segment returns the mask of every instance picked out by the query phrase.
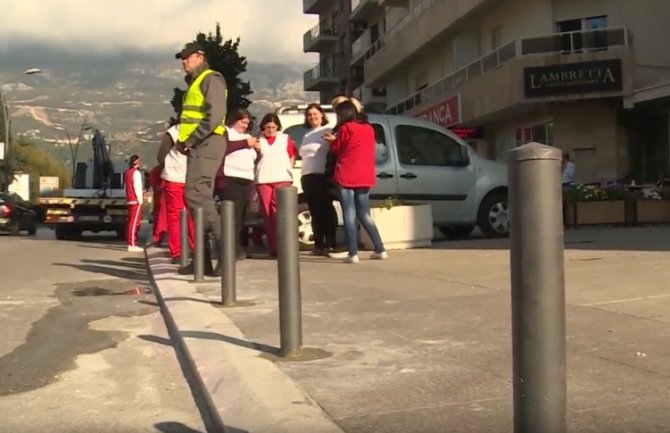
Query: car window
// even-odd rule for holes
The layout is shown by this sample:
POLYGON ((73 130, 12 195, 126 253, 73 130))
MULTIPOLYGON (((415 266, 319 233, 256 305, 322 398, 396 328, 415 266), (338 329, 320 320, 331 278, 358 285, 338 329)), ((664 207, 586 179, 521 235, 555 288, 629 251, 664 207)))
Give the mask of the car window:
POLYGON ((295 143, 298 148, 302 143, 303 138, 307 131, 303 125, 294 125, 287 128, 282 132, 288 134, 295 143))
POLYGON ((373 123, 372 125, 374 129, 375 133, 375 163, 378 165, 387 161, 388 158, 386 134, 382 125, 373 123))
POLYGON ((453 166, 460 167, 468 165, 469 161, 467 154, 459 143, 447 135, 434 130, 422 127, 405 125, 401 125, 396 128, 397 147, 399 162, 404 165, 417 166, 453 166))

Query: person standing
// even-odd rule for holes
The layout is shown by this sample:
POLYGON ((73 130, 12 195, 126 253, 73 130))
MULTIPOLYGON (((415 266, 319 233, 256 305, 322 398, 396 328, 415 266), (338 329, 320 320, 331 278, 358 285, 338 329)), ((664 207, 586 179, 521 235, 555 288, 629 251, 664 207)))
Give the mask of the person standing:
POLYGON ((298 150, 302 160, 301 175, 301 183, 311 215, 311 219, 314 236, 314 248, 311 254, 323 256, 335 249, 335 239, 337 224, 337 215, 334 207, 326 172, 326 166, 331 144, 323 138, 323 134, 332 132, 331 128, 327 126, 328 120, 322 108, 319 104, 314 103, 307 106, 305 110, 305 122, 304 127, 307 131, 298 150))
MULTIPOLYGON (((225 80, 221 74, 209 68, 203 47, 194 41, 185 45, 174 57, 181 60, 189 85, 184 97, 179 122, 178 140, 175 147, 187 155, 187 166, 185 190, 186 203, 193 214, 196 208, 202 208, 205 233, 213 233, 218 251, 221 240, 221 227, 217 210, 213 198, 213 192, 215 177, 226 150, 226 140, 224 136, 227 98, 227 89, 225 80)), ((209 274, 215 273, 211 262, 211 253, 208 242, 205 242, 205 272, 209 274)), ((193 273, 193 262, 179 271, 183 274, 193 273)))
MULTIPOLYGON (((161 176, 162 199, 165 205, 167 231, 168 235, 168 250, 173 263, 179 263, 181 254, 181 211, 186 209, 185 194, 185 187, 187 167, 187 157, 175 147, 178 137, 178 126, 175 122, 166 132, 163 137, 158 154, 159 163, 163 165, 161 176)), ((187 230, 190 249, 194 249, 194 229, 192 217, 189 213, 187 220, 187 230)))
MULTIPOLYGON (((374 244, 374 251, 369 258, 381 260, 388 257, 378 230, 370 214, 369 194, 370 188, 374 187, 376 181, 375 170, 375 132, 371 125, 367 123, 355 103, 351 101, 344 101, 336 106, 336 113, 338 122, 335 129, 337 135, 330 133, 324 134, 324 139, 330 142, 332 151, 337 157, 334 176, 335 180, 339 186, 340 192, 348 254, 344 259, 345 263, 359 263, 356 219, 358 219, 374 244)), ((333 253, 333 257, 339 257, 333 253)))
POLYGON ((140 163, 140 159, 138 155, 134 154, 129 158, 129 167, 124 174, 124 183, 126 199, 128 211, 126 231, 128 247, 128 252, 143 252, 144 250, 137 245, 137 238, 141 222, 142 215, 143 193, 142 173, 139 168, 140 163))
POLYGON ((281 123, 277 115, 271 112, 263 117, 260 123, 261 135, 259 149, 259 156, 256 167, 255 176, 256 186, 263 214, 265 232, 270 250, 270 257, 276 257, 277 243, 276 216, 277 212, 276 189, 292 185, 292 171, 297 151, 295 143, 288 135, 281 132, 281 123))
POLYGON ((215 184, 215 195, 219 201, 229 200, 234 203, 235 226, 236 240, 235 238, 237 260, 246 259, 246 253, 242 241, 242 232, 244 225, 244 218, 250 196, 251 188, 254 178, 255 162, 257 158, 257 149, 259 149, 259 141, 247 133, 251 119, 251 115, 248 110, 240 108, 235 110, 230 114, 226 131, 227 144, 226 153, 217 174, 215 184))
POLYGON ((575 164, 571 160, 569 153, 565 152, 562 157, 562 185, 569 185, 574 183, 575 169, 575 164))
POLYGON ((152 207, 153 229, 152 243, 157 246, 160 246, 167 232, 166 215, 166 208, 161 186, 161 175, 163 168, 161 164, 159 164, 150 171, 149 180, 153 195, 152 200, 152 207))

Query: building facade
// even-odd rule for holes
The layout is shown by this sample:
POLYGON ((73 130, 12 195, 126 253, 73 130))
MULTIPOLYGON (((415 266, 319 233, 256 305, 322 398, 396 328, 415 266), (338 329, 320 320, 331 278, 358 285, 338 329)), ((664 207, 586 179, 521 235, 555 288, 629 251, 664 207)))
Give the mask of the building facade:
POLYGON ((577 181, 598 182, 633 178, 637 181, 650 181, 667 174, 670 167, 670 40, 666 36, 667 19, 670 15, 670 0, 484 0, 358 0, 351 6, 349 31, 352 44, 350 63, 351 91, 368 105, 375 102, 391 113, 425 118, 454 129, 469 140, 479 153, 493 159, 505 160, 508 150, 529 141, 538 141, 557 146, 571 155, 576 164, 577 181))

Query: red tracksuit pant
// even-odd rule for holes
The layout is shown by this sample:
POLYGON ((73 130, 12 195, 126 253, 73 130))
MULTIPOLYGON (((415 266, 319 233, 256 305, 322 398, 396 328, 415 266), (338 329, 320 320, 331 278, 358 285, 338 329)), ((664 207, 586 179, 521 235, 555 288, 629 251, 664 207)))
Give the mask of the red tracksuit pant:
MULTIPOLYGON (((167 181, 162 181, 162 199, 165 203, 168 238, 168 246, 171 258, 175 258, 179 257, 181 253, 180 248, 180 225, 181 211, 187 208, 185 201, 185 184, 167 181)), ((189 214, 188 223, 188 235, 190 247, 192 251, 194 247, 194 228, 192 216, 189 214)))
POLYGON ((162 186, 154 188, 153 195, 153 207, 152 211, 153 215, 153 243, 157 244, 160 243, 163 237, 167 232, 167 212, 166 201, 163 195, 162 186))
POLYGON ((256 186, 261 205, 264 222, 264 228, 271 254, 277 252, 277 238, 276 217, 277 213, 276 190, 279 188, 287 186, 291 186, 291 182, 278 182, 280 183, 262 184, 258 184, 256 186))
POLYGON ((141 223, 142 213, 142 209, 141 205, 137 204, 129 204, 128 207, 128 214, 126 232, 127 238, 127 242, 129 246, 137 246, 137 238, 141 223))

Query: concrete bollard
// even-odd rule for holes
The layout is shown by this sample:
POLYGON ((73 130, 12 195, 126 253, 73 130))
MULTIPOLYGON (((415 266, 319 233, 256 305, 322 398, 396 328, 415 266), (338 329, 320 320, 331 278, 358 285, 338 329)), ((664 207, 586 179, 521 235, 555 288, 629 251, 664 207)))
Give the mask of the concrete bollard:
POLYGON ((514 433, 566 433, 566 408, 567 402, 566 367, 563 223, 561 179, 561 151, 556 148, 536 143, 530 143, 509 151, 509 171, 510 247, 513 356, 514 433))
POLYGON ((297 189, 293 187, 283 187, 276 190, 278 211, 277 220, 277 251, 278 273, 279 302, 280 336, 280 356, 285 357, 293 357, 299 354, 302 346, 301 295, 300 280, 297 211, 298 204, 297 189))

